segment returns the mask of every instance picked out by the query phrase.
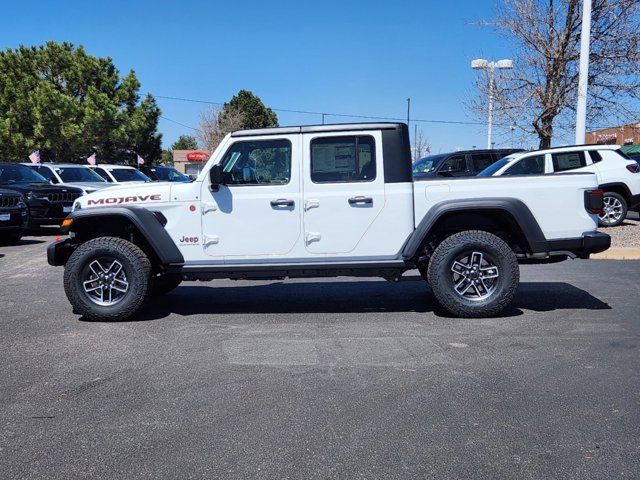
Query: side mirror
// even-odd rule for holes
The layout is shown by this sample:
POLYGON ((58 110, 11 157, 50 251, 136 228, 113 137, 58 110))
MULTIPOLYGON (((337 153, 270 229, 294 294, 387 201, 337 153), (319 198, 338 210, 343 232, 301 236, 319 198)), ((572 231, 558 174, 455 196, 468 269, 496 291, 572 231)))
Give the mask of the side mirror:
POLYGON ((217 164, 212 166, 209 172, 210 184, 210 190, 214 192, 218 191, 220 186, 224 183, 223 178, 223 172, 222 165, 217 164))

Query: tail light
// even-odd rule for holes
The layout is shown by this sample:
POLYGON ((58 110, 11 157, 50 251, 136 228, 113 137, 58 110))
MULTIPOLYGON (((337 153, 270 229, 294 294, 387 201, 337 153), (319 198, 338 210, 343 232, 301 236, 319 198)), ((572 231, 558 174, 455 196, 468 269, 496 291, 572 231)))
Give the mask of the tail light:
POLYGON ((632 164, 626 165, 627 170, 628 170, 632 173, 640 173, 640 165, 636 163, 637 164, 632 164))
POLYGON ((600 214, 604 213, 604 192, 602 189, 586 190, 585 193, 585 208, 589 213, 596 214, 600 214))

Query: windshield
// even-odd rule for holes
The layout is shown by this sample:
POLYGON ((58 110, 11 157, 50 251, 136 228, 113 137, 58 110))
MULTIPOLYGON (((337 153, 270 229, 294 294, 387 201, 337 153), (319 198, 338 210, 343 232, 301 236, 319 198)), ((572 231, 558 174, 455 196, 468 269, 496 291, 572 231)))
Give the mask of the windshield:
POLYGON ((30 168, 24 165, 0 164, 0 185, 6 185, 16 183, 34 182, 43 183, 49 183, 47 179, 30 168))
POLYGON ((153 168, 150 170, 154 173, 158 180, 164 181, 175 182, 190 182, 189 178, 174 168, 169 167, 159 168, 153 168))
POLYGON ((138 170, 133 168, 129 169, 129 168, 126 169, 122 168, 120 169, 110 169, 109 171, 114 178, 119 182, 127 182, 136 181, 151 182, 150 178, 145 175, 138 170))
POLYGON ((55 170, 61 178, 63 182, 98 182, 105 183, 104 179, 92 170, 82 166, 76 167, 56 167, 55 170))
POLYGON ((426 173, 434 169, 445 156, 446 155, 430 155, 419 160, 413 163, 412 169, 413 173, 426 173))
POLYGON ((516 157, 512 156, 508 156, 499 160, 493 164, 483 170, 476 175, 478 176, 491 176, 511 161, 516 157))

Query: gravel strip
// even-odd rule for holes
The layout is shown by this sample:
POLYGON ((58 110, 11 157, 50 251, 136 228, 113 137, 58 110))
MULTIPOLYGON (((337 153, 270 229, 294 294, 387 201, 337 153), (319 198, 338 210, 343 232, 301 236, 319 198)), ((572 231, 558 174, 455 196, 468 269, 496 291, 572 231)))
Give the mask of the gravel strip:
POLYGON ((640 248, 640 219, 637 212, 629 212, 626 220, 618 227, 600 229, 600 231, 605 233, 611 236, 612 241, 611 248, 640 248))

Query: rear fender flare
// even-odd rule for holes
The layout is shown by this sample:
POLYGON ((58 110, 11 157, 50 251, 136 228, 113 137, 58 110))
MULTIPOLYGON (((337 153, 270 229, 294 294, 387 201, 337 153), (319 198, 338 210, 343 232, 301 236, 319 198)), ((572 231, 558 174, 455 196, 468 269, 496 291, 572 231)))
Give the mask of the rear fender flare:
MULTIPOLYGON (((481 199, 448 200, 436 204, 430 209, 414 231, 407 240, 402 250, 402 257, 408 261, 415 259, 424 240, 438 221, 446 215, 453 213, 464 212, 503 211, 510 215, 522 231, 528 244, 529 249, 533 253, 548 252, 548 243, 537 221, 527 206, 521 200, 513 198, 485 198, 481 199)), ((473 229, 473 225, 469 225, 469 229, 473 229)))

